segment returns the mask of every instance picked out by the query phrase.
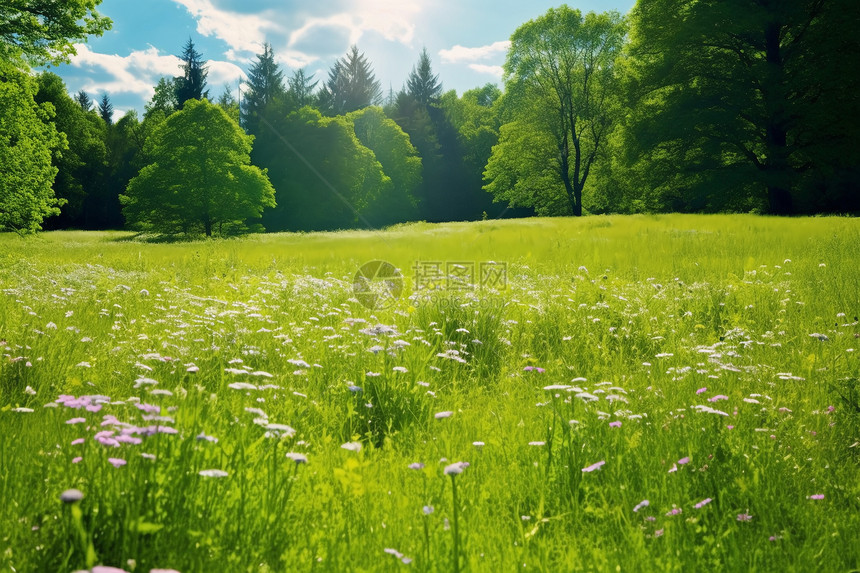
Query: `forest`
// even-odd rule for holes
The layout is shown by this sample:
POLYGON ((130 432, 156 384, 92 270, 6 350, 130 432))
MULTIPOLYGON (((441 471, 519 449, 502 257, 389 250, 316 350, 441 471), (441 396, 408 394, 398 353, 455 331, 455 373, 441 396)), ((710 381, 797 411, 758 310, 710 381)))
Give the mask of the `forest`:
POLYGON ((514 217, 630 213, 856 214, 860 209, 858 76, 860 45, 853 29, 860 18, 860 5, 850 0, 703 0, 640 0, 626 16, 615 12, 585 14, 565 4, 521 25, 512 35, 501 85, 487 84, 464 92, 446 91, 425 48, 400 89, 384 91, 367 56, 355 45, 322 77, 283 68, 269 43, 262 46, 239 93, 207 83, 207 62, 190 37, 182 49, 176 77, 161 77, 144 109, 116 117, 109 94, 69 93, 61 78, 41 65, 68 61, 73 41, 104 33, 111 23, 95 11, 98 1, 80 0, 53 7, 49 18, 33 13, 34 2, 0 12, 0 229, 24 234, 42 229, 129 229, 162 235, 233 235, 242 233, 377 228, 410 221, 444 222, 514 217))

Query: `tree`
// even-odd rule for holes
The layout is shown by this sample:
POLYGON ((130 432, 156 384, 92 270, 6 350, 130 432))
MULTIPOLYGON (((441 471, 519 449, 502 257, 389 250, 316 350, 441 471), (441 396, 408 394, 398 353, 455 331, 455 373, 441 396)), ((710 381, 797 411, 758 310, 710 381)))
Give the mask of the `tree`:
POLYGON ((370 64, 363 53, 359 53, 358 48, 353 44, 349 53, 334 64, 329 73, 328 81, 319 93, 320 108, 330 115, 342 115, 362 108, 381 103, 382 91, 380 82, 376 79, 370 64))
POLYGON ((318 81, 313 81, 314 75, 307 75, 303 69, 297 69, 288 80, 288 94, 293 104, 297 109, 306 106, 313 106, 316 102, 316 98, 314 94, 318 81))
POLYGON ((203 233, 207 235, 243 232, 248 230, 247 221, 260 218, 264 207, 275 207, 274 192, 265 171, 249 164, 252 140, 220 107, 206 101, 188 100, 183 110, 174 113, 158 126, 147 144, 147 156, 150 162, 129 184, 125 195, 121 197, 123 212, 129 223, 160 233, 203 233))
POLYGON ((442 93, 442 85, 438 80, 438 75, 432 74, 432 68, 430 59, 425 47, 421 53, 418 64, 412 70, 408 78, 406 87, 409 94, 419 102, 425 105, 429 105, 437 102, 442 93))
POLYGON ((268 42, 263 44, 263 53, 257 55, 257 60, 249 69, 241 110, 242 124, 248 132, 254 135, 259 135, 261 130, 259 124, 261 119, 268 115, 277 113, 276 108, 283 107, 286 93, 283 81, 283 72, 275 60, 272 48, 268 42))
POLYGON ((173 78, 161 77, 154 89, 154 93, 151 99, 145 106, 145 117, 149 117, 153 113, 157 111, 162 112, 164 116, 168 116, 178 108, 177 93, 177 79, 173 78))
POLYGON ((633 102, 628 152, 651 187, 657 190, 662 208, 700 211, 760 209, 773 214, 841 208, 853 193, 854 209, 860 208, 860 191, 857 180, 860 157, 857 150, 860 79, 845 70, 860 68, 860 43, 854 29, 860 18, 860 4, 850 0, 788 0, 776 1, 718 0, 640 0, 631 14, 630 85, 633 102))
POLYGON ((93 103, 91 99, 87 93, 82 88, 75 97, 75 101, 76 101, 83 111, 91 111, 93 108, 93 103))
MULTIPOLYGON (((487 170, 487 189, 498 196, 511 196, 506 184, 538 178, 544 182, 543 189, 563 193, 564 202, 541 200, 544 205, 566 205, 564 212, 578 216, 582 215, 582 195, 590 172, 613 121, 613 94, 617 89, 615 61, 621 50, 625 34, 625 22, 617 12, 588 13, 584 18, 579 11, 562 5, 519 27, 513 34, 505 65, 506 106, 513 126, 502 130, 500 144, 495 149, 487 170), (501 153, 525 156, 537 153, 548 162, 541 166, 513 157, 499 157, 501 153), (526 173, 517 170, 536 167, 550 172, 553 179, 548 180, 541 174, 526 173), (534 150, 522 148, 522 144, 541 144, 547 149, 534 150), (502 169, 516 169, 513 173, 502 174, 502 169), (523 130, 534 130, 535 134, 526 134, 523 130)), ((529 195, 520 195, 516 204, 530 206, 529 195)), ((534 189, 530 186, 518 186, 526 194, 534 189)))
POLYGON ((58 133, 51 121, 54 107, 49 104, 38 105, 34 100, 34 80, 11 64, 0 59, 0 230, 24 234, 38 231, 43 220, 47 217, 58 214, 63 201, 56 199, 52 186, 57 170, 52 163, 52 152, 66 148, 65 137, 58 133))
POLYGON ((89 35, 101 36, 113 24, 110 19, 100 15, 95 9, 102 0, 66 0, 62 2, 54 2, 42 0, 13 0, 4 4, 0 11, 0 60, 12 61, 23 57, 36 64, 68 62, 70 56, 75 54, 74 44, 85 41, 89 35))
POLYGON ((101 118, 102 118, 106 125, 110 126, 113 122, 113 106, 107 94, 103 94, 102 98, 98 106, 98 111, 101 118))
POLYGON ((217 105, 227 113, 236 123, 240 123, 240 108, 239 103, 233 95, 229 85, 225 84, 224 89, 217 101, 217 105))
POLYGON ((368 208, 391 183, 373 152, 360 143, 349 120, 343 116, 325 118, 315 109, 305 107, 272 123, 280 145, 267 146, 267 155, 257 155, 255 162, 268 168, 271 179, 276 189, 278 206, 264 214, 264 224, 268 230, 314 231, 353 228, 367 225, 368 208))
POLYGON ((192 40, 190 37, 180 57, 182 62, 183 76, 175 77, 175 90, 177 105, 177 109, 182 109, 186 101, 190 99, 201 100, 208 97, 208 92, 205 88, 208 74, 208 67, 200 54, 195 48, 192 40))
POLYGON ((54 154, 51 162, 57 169, 57 174, 53 182, 54 195, 65 203, 58 217, 51 217, 45 221, 44 228, 84 227, 86 199, 92 193, 97 193, 104 173, 106 154, 105 143, 106 125, 96 114, 86 111, 80 104, 80 100, 71 98, 62 79, 54 73, 44 72, 36 77, 37 89, 34 99, 37 104, 50 103, 55 112, 51 122, 58 132, 65 135, 68 147, 60 153, 54 154))
POLYGON ((421 182, 422 165, 416 149, 410 142, 408 135, 391 119, 387 118, 380 107, 368 107, 345 116, 352 126, 359 143, 371 151, 379 162, 385 175, 390 179, 391 184, 384 186, 368 205, 365 216, 374 227, 413 220, 417 214, 417 203, 416 194, 421 182))

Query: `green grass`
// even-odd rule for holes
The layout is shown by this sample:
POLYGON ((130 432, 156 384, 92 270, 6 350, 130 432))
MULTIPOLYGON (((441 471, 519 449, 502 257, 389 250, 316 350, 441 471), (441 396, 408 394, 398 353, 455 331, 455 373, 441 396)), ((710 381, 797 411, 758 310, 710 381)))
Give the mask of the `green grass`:
POLYGON ((34 238, 0 237, 0 571, 67 572, 103 564, 146 573, 155 568, 197 571, 615 571, 761 570, 842 571, 860 568, 860 367, 860 225, 853 218, 777 219, 748 216, 638 216, 406 225, 386 231, 257 236, 232 240, 151 245, 121 233, 47 233, 34 238), (434 300, 411 300, 417 262, 507 263, 507 289, 442 290, 434 300), (353 275, 363 262, 384 259, 403 269, 407 292, 393 307, 374 311, 361 306, 352 293, 353 275), (57 403, 58 396, 105 396, 99 412, 57 403), (61 504, 60 494, 71 487, 85 493, 80 505, 61 504), (460 475, 444 476, 445 467, 459 460, 470 464, 460 475), (306 454, 308 464, 294 463, 288 452, 306 454), (226 471, 227 477, 204 477, 199 471, 226 471), (110 446, 123 431, 132 443, 110 446), (351 442, 362 444, 359 452, 340 447, 351 442))

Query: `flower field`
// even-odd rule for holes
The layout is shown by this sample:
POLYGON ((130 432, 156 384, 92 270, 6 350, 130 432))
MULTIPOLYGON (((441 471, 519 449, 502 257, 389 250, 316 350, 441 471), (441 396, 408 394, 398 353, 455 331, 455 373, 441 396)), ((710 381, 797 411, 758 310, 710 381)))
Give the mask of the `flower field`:
POLYGON ((147 243, 127 233, 52 232, 34 238, 0 237, 0 570, 21 572, 454 571, 781 571, 844 571, 860 568, 860 227, 854 219, 675 215, 408 225, 380 231, 277 235, 184 243, 147 243), (398 290, 379 280, 365 293, 356 292, 356 270, 373 260, 389 261, 403 276, 398 290))

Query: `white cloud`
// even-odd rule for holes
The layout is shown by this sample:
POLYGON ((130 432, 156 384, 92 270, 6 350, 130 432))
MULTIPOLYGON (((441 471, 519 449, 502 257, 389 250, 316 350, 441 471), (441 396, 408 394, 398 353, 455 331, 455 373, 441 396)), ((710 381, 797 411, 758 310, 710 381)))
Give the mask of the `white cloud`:
MULTIPOLYGON (((145 50, 132 51, 128 56, 104 54, 91 51, 86 44, 76 44, 77 55, 71 57, 71 65, 92 72, 100 71, 107 75, 107 79, 99 81, 92 78, 81 88, 88 92, 98 94, 102 93, 117 94, 127 93, 136 94, 146 99, 151 97, 159 78, 163 76, 174 77, 181 73, 181 59, 172 55, 161 55, 156 48, 151 46, 145 50)), ((238 66, 228 61, 207 61, 209 68, 208 84, 217 90, 225 83, 232 83, 245 75, 238 66)))
POLYGON ((281 26, 277 24, 274 12, 266 11, 259 14, 244 14, 218 9, 211 0, 172 0, 178 4, 183 5, 197 21, 197 31, 204 36, 214 36, 224 41, 230 48, 225 55, 230 59, 240 60, 244 59, 238 52, 258 53, 265 39, 267 31, 281 31, 281 26))
POLYGON ((481 60, 485 60, 504 53, 510 48, 511 42, 507 40, 503 41, 498 41, 488 45, 472 48, 456 45, 450 49, 443 49, 439 51, 443 63, 456 63, 473 62, 481 60))
POLYGON ((495 76, 501 78, 503 74, 503 69, 501 66, 497 66, 480 64, 473 64, 469 64, 469 68, 479 73, 487 74, 495 76))
POLYGON ((174 76, 179 73, 181 60, 174 55, 160 55, 157 49, 151 46, 145 50, 137 50, 126 56, 97 53, 92 51, 84 44, 74 45, 78 54, 71 58, 71 65, 92 71, 100 69, 111 77, 105 81, 90 80, 81 88, 89 92, 126 93, 136 94, 149 98, 154 92, 154 86, 160 76, 174 76))

